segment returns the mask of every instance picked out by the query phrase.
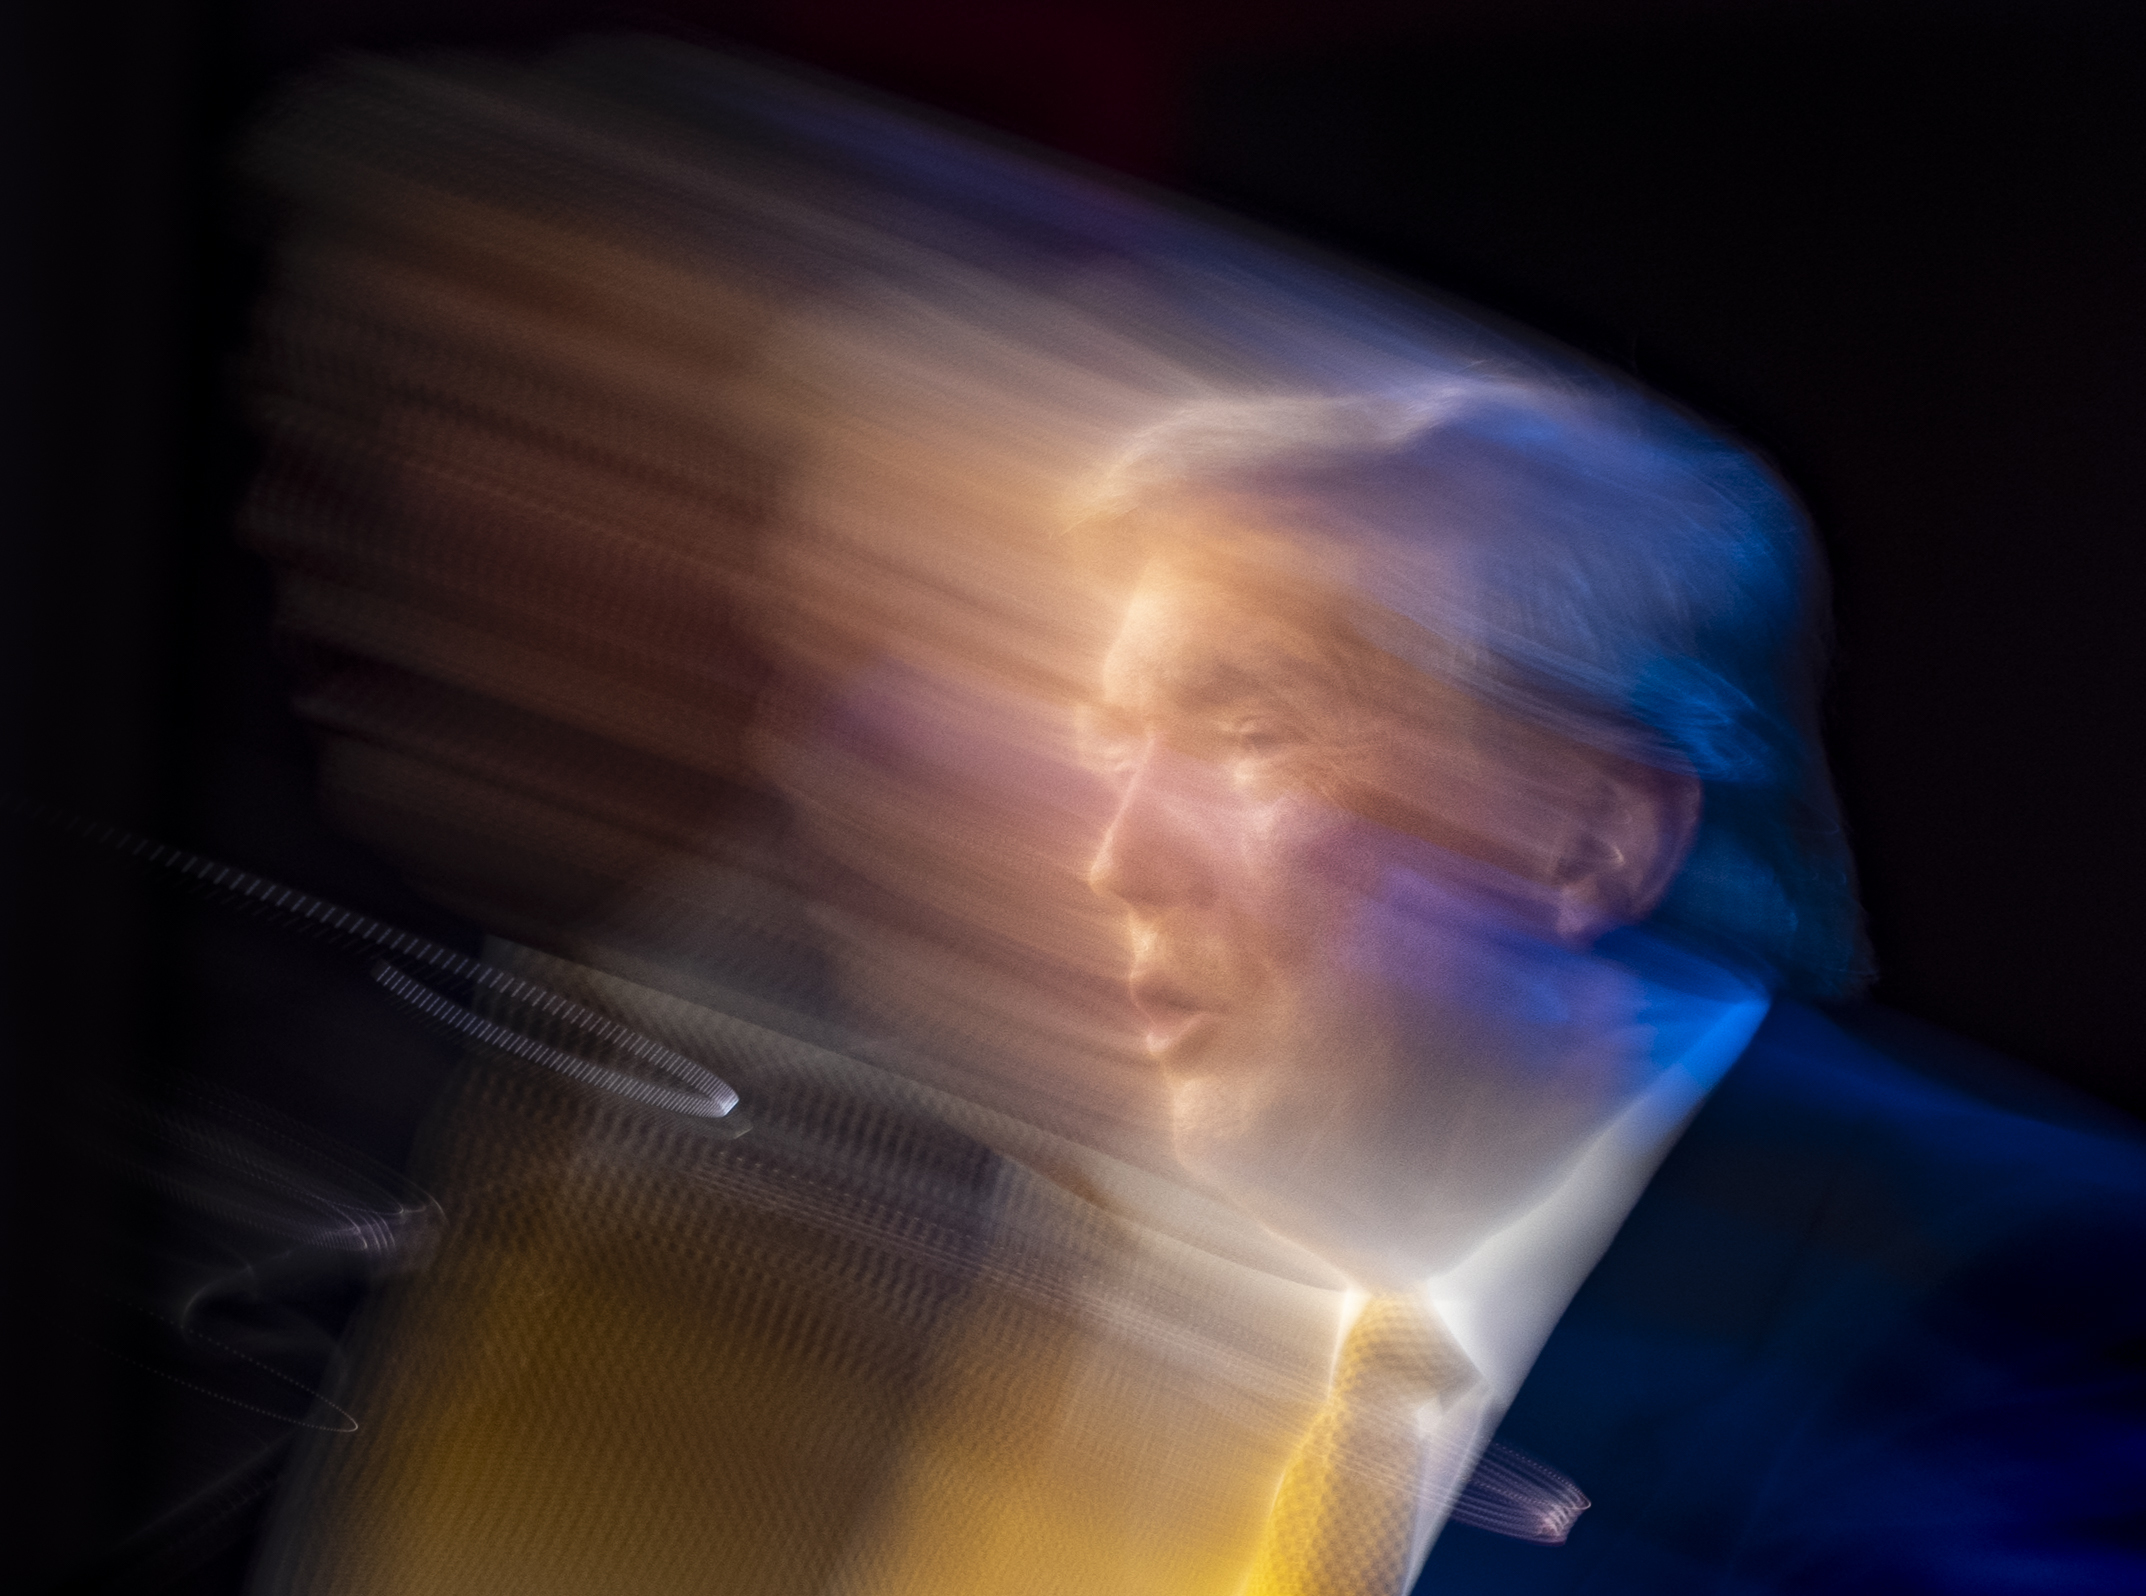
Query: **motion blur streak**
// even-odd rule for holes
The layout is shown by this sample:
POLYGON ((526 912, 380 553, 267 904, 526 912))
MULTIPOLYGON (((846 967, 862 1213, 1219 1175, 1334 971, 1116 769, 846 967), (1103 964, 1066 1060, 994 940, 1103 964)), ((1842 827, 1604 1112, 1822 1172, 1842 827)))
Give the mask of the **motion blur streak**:
POLYGON ((363 1428, 358 1416, 326 1394, 340 1377, 339 1352, 329 1329, 347 1292, 423 1267, 444 1218, 434 1200, 398 1175, 260 1104, 206 1081, 166 1080, 155 1103, 114 1095, 93 1126, 77 1128, 122 1193, 153 1199, 158 1220, 144 1266, 115 1276, 106 1287, 129 1312, 122 1329, 104 1350, 155 1376, 186 1416, 187 1486, 107 1556, 102 1573, 117 1586, 148 1589, 186 1573, 195 1547, 271 1490, 295 1435, 343 1438, 363 1428))
POLYGON ((371 980, 428 1019, 493 1049, 645 1103, 699 1117, 722 1119, 738 1107, 737 1094, 691 1059, 563 996, 388 924, 245 870, 112 827, 17 802, 7 808, 166 871, 201 888, 211 899, 252 912, 293 931, 365 955, 371 980), (470 1011, 417 980, 402 963, 452 983, 501 1012, 532 1010, 553 1028, 566 1027, 594 1045, 613 1050, 633 1065, 671 1078, 673 1086, 661 1086, 551 1046, 470 1011))
MULTIPOLYGON (((1075 720, 1115 626, 1129 550, 1066 534, 1129 439, 1201 402, 1398 389, 1483 371, 1562 381, 1558 362, 1470 318, 1144 198, 815 86, 671 45, 614 40, 538 63, 357 60, 291 92, 249 157, 278 249, 250 377, 269 454, 248 510, 248 537, 273 563, 331 817, 496 936, 485 959, 717 1069, 744 1099, 752 1133, 733 1139, 477 1049, 430 1124, 417 1171, 449 1216, 426 1266, 381 1290, 355 1336, 342 1401, 365 1424, 312 1446, 286 1491, 259 1582, 273 1592, 1095 1592, 1225 1596, 1239 1583, 1285 1459, 1325 1393, 1341 1278, 1188 1180, 1172 1153, 1161 1084, 1134 1034, 1118 915, 1085 881, 1114 799, 1078 759, 1075 720)), ((1511 1490, 1534 1534, 1554 1540, 1576 1511, 1561 1486, 1511 1490)))

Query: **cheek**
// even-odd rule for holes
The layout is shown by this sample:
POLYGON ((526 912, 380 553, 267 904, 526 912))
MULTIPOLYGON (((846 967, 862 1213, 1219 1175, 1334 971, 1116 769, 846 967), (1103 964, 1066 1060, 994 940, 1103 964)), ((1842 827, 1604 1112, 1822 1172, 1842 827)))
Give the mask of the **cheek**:
POLYGON ((1456 1023, 1488 999, 1496 1006, 1510 999, 1501 982, 1509 978, 1515 930, 1497 914, 1442 878, 1443 851, 1317 800, 1284 799, 1267 806, 1245 833, 1245 903, 1268 978, 1322 1007, 1344 1004, 1367 1022, 1389 1020, 1396 1010, 1432 1009, 1456 1023))
POLYGON ((1238 870, 1242 911, 1259 926, 1275 962, 1296 966, 1330 960, 1351 937, 1352 929, 1372 913, 1385 867, 1370 826, 1317 799, 1292 794, 1248 807, 1238 870))

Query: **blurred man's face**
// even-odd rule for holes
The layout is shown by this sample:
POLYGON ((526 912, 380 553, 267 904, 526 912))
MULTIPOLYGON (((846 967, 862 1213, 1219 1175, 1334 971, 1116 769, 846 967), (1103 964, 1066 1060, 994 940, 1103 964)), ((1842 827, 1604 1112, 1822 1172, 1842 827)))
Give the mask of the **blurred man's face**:
POLYGON ((1176 1148, 1183 1163, 1272 1227, 1370 1284, 1413 1280, 1451 1261, 1547 1180, 1629 1089, 1629 986, 1578 949, 1608 922, 1573 885, 1594 847, 1585 816, 1601 794, 1600 770, 1437 682, 1348 641, 1315 604, 1212 565, 1158 562, 1144 574, 1104 665, 1093 752, 1118 788, 1118 807, 1091 868, 1094 887, 1125 905, 1131 944, 1131 994, 1170 1091, 1176 1148))

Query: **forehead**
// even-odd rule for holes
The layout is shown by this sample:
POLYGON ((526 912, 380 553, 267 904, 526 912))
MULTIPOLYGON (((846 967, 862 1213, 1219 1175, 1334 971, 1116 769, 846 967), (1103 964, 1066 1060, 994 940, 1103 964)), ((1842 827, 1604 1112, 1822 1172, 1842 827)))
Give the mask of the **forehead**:
POLYGON ((1201 707, 1271 691, 1333 684, 1335 657, 1347 631, 1336 603, 1271 591, 1263 585, 1156 560, 1143 573, 1125 607, 1119 630, 1103 661, 1101 686, 1106 703, 1149 712, 1201 707))

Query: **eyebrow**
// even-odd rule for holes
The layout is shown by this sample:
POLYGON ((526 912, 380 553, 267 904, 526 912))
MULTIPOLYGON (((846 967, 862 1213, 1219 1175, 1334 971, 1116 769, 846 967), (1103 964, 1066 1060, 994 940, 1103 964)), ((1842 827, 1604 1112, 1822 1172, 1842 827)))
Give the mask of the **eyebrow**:
POLYGON ((1169 698, 1182 708, 1195 711, 1211 709, 1274 691, 1269 681, 1239 666, 1211 660, 1181 677, 1165 683, 1169 698))
POLYGON ((1098 698, 1082 700, 1075 708, 1077 730, 1084 736, 1137 736, 1141 729, 1138 714, 1124 706, 1098 698))
MULTIPOLYGON (((1270 693, 1273 688, 1253 673, 1231 665, 1212 663, 1161 684, 1163 701, 1169 710, 1180 713, 1203 713, 1270 693)), ((1079 731, 1086 735, 1138 737, 1144 732, 1144 717, 1136 708, 1096 696, 1083 701, 1075 708, 1079 731)))
MULTIPOLYGON (((1287 696, 1291 682, 1305 674, 1305 663, 1282 656, 1264 668, 1252 668, 1224 659, 1205 658, 1163 675, 1156 685, 1160 706, 1173 713, 1199 715, 1242 704, 1287 696)), ((1096 735, 1141 735, 1145 718, 1139 710, 1098 696, 1087 700, 1078 709, 1083 730, 1096 735)))

